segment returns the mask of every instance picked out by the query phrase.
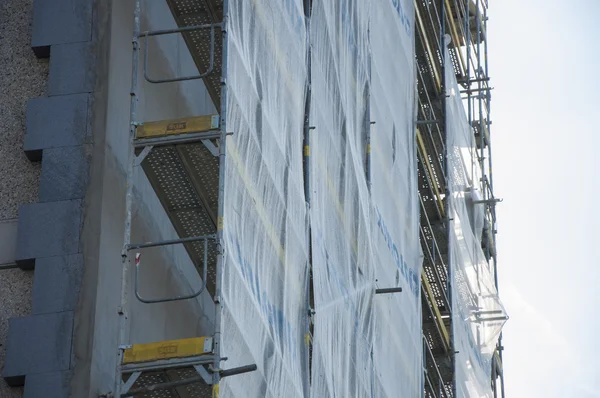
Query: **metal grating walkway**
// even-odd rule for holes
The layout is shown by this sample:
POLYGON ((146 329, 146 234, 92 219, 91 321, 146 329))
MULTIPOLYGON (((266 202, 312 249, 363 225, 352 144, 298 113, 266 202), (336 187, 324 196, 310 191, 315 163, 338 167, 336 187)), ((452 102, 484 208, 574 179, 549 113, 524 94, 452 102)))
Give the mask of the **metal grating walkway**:
MULTIPOLYGON (((218 23, 222 21, 223 13, 223 0, 165 0, 171 10, 178 27, 183 27, 218 23)), ((196 31, 182 33, 184 39, 192 57, 199 71, 204 71, 208 69, 210 62, 210 30, 198 30, 196 31)), ((220 74, 222 62, 222 37, 219 31, 215 33, 214 60, 214 71, 219 71, 216 73, 212 73, 202 79, 217 110, 220 112, 220 105, 221 89, 220 74)))
MULTIPOLYGON (((218 160, 202 142, 188 144, 178 144, 153 148, 143 161, 142 166, 151 184, 180 238, 214 234, 217 228, 218 185, 219 165, 218 160)), ((183 244, 200 275, 204 256, 204 248, 202 240, 183 244)), ((214 293, 214 283, 216 276, 217 249, 211 244, 208 251, 208 280, 206 281, 209 292, 214 293)))
MULTIPOLYGON (((198 372, 191 366, 184 367, 152 371, 142 373, 132 385, 130 391, 133 393, 126 393, 125 397, 146 398, 212 398, 212 386, 201 382, 197 382, 163 389, 157 388, 151 391, 135 392, 138 390, 171 382, 175 382, 194 379, 198 379, 198 372)), ((123 382, 127 382, 131 375, 123 374, 123 382)))

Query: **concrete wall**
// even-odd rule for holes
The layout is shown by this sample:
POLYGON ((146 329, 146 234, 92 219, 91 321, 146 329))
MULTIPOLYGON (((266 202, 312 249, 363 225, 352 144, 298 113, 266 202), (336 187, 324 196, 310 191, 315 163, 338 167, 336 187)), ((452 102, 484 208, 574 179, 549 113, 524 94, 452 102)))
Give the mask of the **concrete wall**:
MULTIPOLYGON (((31 38, 32 0, 6 0, 0 3, 0 71, 0 168, 0 223, 12 224, 17 221, 19 205, 37 202, 41 164, 29 162, 23 151, 26 105, 29 98, 45 95, 48 72, 48 60, 38 60, 31 50, 31 38)), ((0 371, 4 366, 9 318, 27 315, 31 309, 31 295, 33 280, 33 272, 16 269, 0 269, 0 371)), ((10 388, 4 381, 0 379, 0 397, 10 398, 23 397, 23 388, 10 388)), ((10 248, 6 247, 0 248, 0 258, 7 261, 14 261, 14 239, 10 248)))

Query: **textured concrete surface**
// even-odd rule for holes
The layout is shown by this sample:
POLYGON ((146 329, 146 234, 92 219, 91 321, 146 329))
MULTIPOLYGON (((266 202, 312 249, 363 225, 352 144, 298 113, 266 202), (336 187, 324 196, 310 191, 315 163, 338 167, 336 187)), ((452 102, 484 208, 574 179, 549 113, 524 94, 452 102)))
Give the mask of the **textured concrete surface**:
POLYGON ((30 47, 31 0, 5 0, 0 3, 0 71, 0 92, 2 96, 0 103, 0 167, 0 219, 16 218, 19 205, 37 201, 40 165, 30 163, 22 151, 25 122, 25 108, 28 100, 45 94, 48 66, 48 60, 37 60, 30 47))
MULTIPOLYGON (((0 171, 0 220, 16 218, 20 204, 37 202, 38 184, 41 165, 31 163, 24 154, 22 150, 25 126, 25 110, 27 101, 31 98, 45 95, 48 70, 48 60, 38 60, 31 49, 31 20, 32 0, 2 0, 0 6, 0 81, 0 171)), ((31 307, 31 296, 33 273, 13 269, 0 271, 0 370, 3 366, 5 354, 9 318, 29 315, 31 307)), ((0 398, 19 398, 23 396, 23 388, 9 388, 4 381, 0 379, 0 398)))

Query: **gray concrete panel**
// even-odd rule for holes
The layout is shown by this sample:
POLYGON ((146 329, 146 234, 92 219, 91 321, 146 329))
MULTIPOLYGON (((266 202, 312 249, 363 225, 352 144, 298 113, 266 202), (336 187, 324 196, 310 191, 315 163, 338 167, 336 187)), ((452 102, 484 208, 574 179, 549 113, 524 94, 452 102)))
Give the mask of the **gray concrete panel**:
POLYGON ((9 385, 22 385, 25 381, 23 376, 30 374, 65 370, 69 369, 70 363, 73 322, 73 312, 62 312, 18 318, 12 318, 9 322, 9 331, 5 365, 2 376, 9 385))
POLYGON ((33 305, 33 314, 38 314, 54 312, 73 311, 77 305, 83 273, 83 255, 77 253, 76 255, 48 257, 36 260, 36 267, 34 275, 33 305))
POLYGON ((43 0, 34 0, 33 7, 33 11, 32 36, 31 45, 34 52, 38 57, 48 57, 50 54, 50 45, 58 44, 87 41, 91 39, 92 29, 92 2, 88 0, 55 0, 51 1, 43 0))
POLYGON ((30 204, 21 207, 19 221, 16 263, 23 268, 32 268, 35 264, 35 258, 53 256, 73 254, 78 253, 81 222, 81 200, 71 200, 58 202, 30 204))
POLYGON ((90 159, 85 146, 70 147, 52 148, 44 150, 43 154, 42 169, 42 174, 40 182, 40 192, 39 202, 57 201, 84 198, 88 181, 89 163, 90 159))
POLYGON ((68 398, 69 396, 70 372, 66 371, 60 372, 52 372, 28 375, 26 378, 24 394, 24 398, 38 398, 42 397, 47 398, 68 398))
POLYGON ((88 108, 89 94, 75 94, 66 96, 31 99, 27 105, 27 130, 24 145, 25 154, 32 160, 40 160, 42 156, 42 149, 78 145, 83 144, 88 134, 88 108))
POLYGON ((52 46, 52 55, 50 61, 50 68, 48 86, 48 92, 50 96, 59 95, 64 95, 76 93, 92 92, 94 85, 94 76, 95 54, 93 42, 81 42, 77 43, 61 44, 52 46))
POLYGON ((16 252, 16 245, 18 225, 18 220, 14 219, 12 220, 8 220, 0 221, 0 268, 4 265, 10 264, 14 264, 15 260, 16 252))
MULTIPOLYGON (((31 299, 33 275, 33 271, 23 271, 19 269, 11 269, 1 271, 0 278, 0 371, 4 367, 7 342, 9 327, 9 319, 29 315, 31 310, 31 299)), ((9 388, 4 381, 0 379, 0 397, 5 398, 22 398, 23 391, 19 388, 9 388)))

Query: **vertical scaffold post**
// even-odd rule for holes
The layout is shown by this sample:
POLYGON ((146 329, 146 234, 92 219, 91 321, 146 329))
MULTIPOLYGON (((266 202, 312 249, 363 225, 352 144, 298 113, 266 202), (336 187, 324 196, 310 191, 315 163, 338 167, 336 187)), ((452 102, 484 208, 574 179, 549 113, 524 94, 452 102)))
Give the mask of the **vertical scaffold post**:
POLYGON ((470 21, 470 2, 467 2, 466 5, 465 16, 466 52, 467 64, 466 75, 467 103, 467 113, 468 123, 471 129, 472 127, 472 108, 471 73, 471 41, 470 28, 471 30, 470 21))
POLYGON ((127 312, 129 283, 129 270, 130 262, 128 255, 127 247, 130 243, 131 239, 132 208, 133 194, 133 175, 135 156, 135 149, 133 143, 135 136, 138 98, 137 94, 139 58, 140 52, 139 38, 141 22, 141 0, 135 0, 134 5, 134 21, 132 41, 132 67, 130 93, 130 111, 128 160, 126 178, 125 215, 124 243, 121 255, 122 257, 122 267, 120 301, 118 309, 119 321, 119 329, 117 359, 115 370, 115 397, 121 397, 120 365, 122 361, 123 353, 123 348, 127 343, 127 338, 128 316, 127 312))
MULTIPOLYGON (((488 199, 488 193, 486 185, 485 150, 485 132, 483 120, 482 93, 483 80, 487 77, 482 74, 481 55, 481 29, 480 0, 476 0, 476 56, 476 72, 474 75, 477 81, 477 97, 478 122, 477 122, 479 131, 480 149, 479 159, 481 171, 481 176, 483 180, 482 189, 482 200, 485 201, 488 199)), ((487 259, 489 257, 489 244, 486 248, 487 259)))
MULTIPOLYGON (((443 168, 446 177, 445 188, 445 218, 449 252, 447 260, 448 268, 448 294, 450 303, 450 312, 453 313, 452 302, 453 293, 452 284, 453 273, 450 249, 451 225, 452 221, 451 212, 450 194, 451 174, 449 170, 448 154, 451 149, 448 139, 448 125, 447 108, 446 104, 448 94, 447 89, 446 68, 452 68, 452 65, 446 65, 446 56, 448 53, 450 44, 446 39, 446 13, 452 10, 446 10, 445 1, 441 1, 440 30, 440 46, 442 83, 441 92, 441 109, 443 124, 443 134, 445 141, 445 146, 443 168)), ((456 396, 456 375, 455 368, 456 364, 455 351, 455 338, 453 330, 454 317, 450 316, 450 329, 449 333, 450 341, 450 359, 452 362, 452 397, 456 396)))
POLYGON ((224 205, 225 181, 227 125, 227 79, 228 57, 228 42, 227 35, 229 12, 229 0, 223 0, 223 18, 221 27, 222 39, 222 59, 221 82, 221 103, 220 126, 219 161, 218 213, 217 218, 217 249, 218 255, 217 260, 214 301, 215 305, 215 327, 213 339, 214 355, 213 372, 213 381, 212 398, 219 398, 219 391, 221 354, 221 321, 222 309, 221 296, 223 268, 225 261, 225 253, 223 229, 224 227, 224 205))
POLYGON ((304 8, 305 26, 307 38, 306 43, 306 75, 305 107, 303 131, 303 169, 304 189, 306 212, 306 230, 307 260, 305 281, 306 289, 306 315, 305 338, 305 377, 303 381, 303 387, 305 394, 308 394, 310 386, 311 359, 312 357, 311 327, 312 311, 312 252, 310 220, 311 195, 310 184, 310 113, 312 89, 312 83, 311 64, 312 60, 310 40, 309 36, 310 32, 311 0, 304 0, 303 4, 304 8))

